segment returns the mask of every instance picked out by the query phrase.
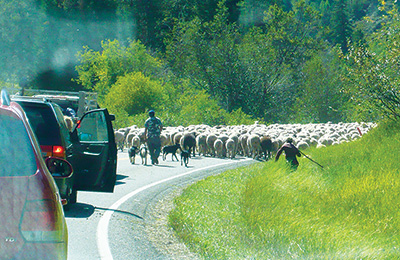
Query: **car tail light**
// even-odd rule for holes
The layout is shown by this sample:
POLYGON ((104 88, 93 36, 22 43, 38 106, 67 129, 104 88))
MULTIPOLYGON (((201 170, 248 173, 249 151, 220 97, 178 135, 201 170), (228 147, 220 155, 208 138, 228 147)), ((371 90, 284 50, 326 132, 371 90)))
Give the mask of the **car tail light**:
POLYGON ((25 204, 21 223, 20 228, 21 233, 25 240, 29 242, 62 242, 64 238, 63 237, 63 233, 61 220, 61 216, 59 216, 59 210, 57 210, 57 205, 55 200, 49 199, 43 199, 39 200, 27 200, 25 204))
POLYGON ((53 156, 54 157, 65 158, 65 150, 63 146, 57 146, 45 145, 41 145, 42 156, 45 157, 49 157, 53 156))
POLYGON ((65 158, 65 149, 61 146, 53 146, 53 150, 52 150, 54 158, 55 157, 65 158))
POLYGON ((42 152, 42 156, 44 157, 48 157, 52 156, 53 150, 52 146, 48 145, 41 145, 40 147, 42 152))

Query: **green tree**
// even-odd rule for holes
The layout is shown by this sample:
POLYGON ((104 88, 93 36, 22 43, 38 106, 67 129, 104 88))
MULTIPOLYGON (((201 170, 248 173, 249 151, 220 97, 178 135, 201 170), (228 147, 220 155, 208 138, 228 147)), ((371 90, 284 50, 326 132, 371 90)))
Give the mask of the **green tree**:
POLYGON ((241 105, 240 84, 238 75, 240 75, 240 69, 236 47, 236 43, 241 39, 236 25, 228 23, 228 9, 225 5, 225 1, 219 2, 219 9, 212 22, 201 23, 198 18, 186 23, 181 23, 180 26, 175 28, 174 35, 168 42, 167 47, 166 57, 169 64, 179 77, 188 77, 194 85, 200 89, 204 89, 211 95, 216 97, 223 108, 229 111, 236 109, 241 105))
POLYGON ((265 59, 270 60, 270 67, 263 67, 265 73, 271 74, 263 83, 269 97, 267 102, 271 105, 264 116, 266 121, 274 121, 287 122, 293 120, 293 105, 300 89, 301 81, 301 69, 304 63, 325 47, 319 34, 320 16, 317 12, 303 1, 298 1, 294 7, 293 11, 286 12, 281 8, 275 5, 271 7, 265 17, 265 43, 262 44, 264 48, 268 48, 268 51, 263 51, 266 55, 265 59))
POLYGON ((311 122, 316 123, 326 122, 330 121, 335 123, 347 120, 346 112, 347 112, 346 106, 348 106, 349 98, 344 89, 344 84, 341 79, 342 72, 341 67, 341 61, 336 53, 332 51, 326 52, 324 51, 310 59, 303 67, 302 72, 302 83, 299 94, 296 101, 297 107, 297 112, 296 114, 300 120, 305 123, 311 122))
POLYGON ((249 29, 255 26, 257 27, 265 25, 264 17, 264 13, 268 12, 270 6, 276 5, 286 11, 292 10, 292 1, 288 0, 267 0, 269 1, 261 0, 244 0, 239 4, 240 8, 240 16, 239 20, 241 25, 245 28, 249 29))
POLYGON ((139 40, 149 48, 154 50, 163 48, 162 32, 161 34, 159 25, 162 24, 163 17, 162 16, 162 0, 136 0, 134 1, 126 1, 124 5, 128 5, 128 9, 127 9, 136 25, 132 37, 139 40))
POLYGON ((146 77, 157 78, 162 74, 163 70, 161 61, 149 54, 145 46, 138 41, 133 41, 126 47, 122 46, 117 40, 109 41, 102 41, 102 51, 95 51, 86 46, 83 51, 78 54, 80 63, 76 68, 79 74, 78 81, 81 84, 86 88, 98 92, 100 101, 106 96, 112 85, 116 83, 119 77, 124 76, 129 73, 140 72, 146 77))
POLYGON ((284 96, 289 97, 285 90, 287 86, 290 86, 291 78, 291 72, 287 65, 277 63, 278 59, 276 50, 269 39, 266 34, 262 32, 261 28, 253 28, 250 32, 246 34, 241 42, 238 46, 238 50, 240 63, 243 69, 243 74, 239 75, 242 80, 244 101, 242 104, 242 110, 246 113, 258 117, 262 117, 267 121, 273 121, 280 117, 281 113, 286 113, 282 105, 284 96))
POLYGON ((319 27, 320 14, 306 4, 304 0, 300 0, 294 7, 293 11, 286 12, 281 8, 275 5, 271 6, 265 17, 266 24, 265 28, 265 32, 270 43, 276 53, 278 65, 283 64, 289 65, 293 69, 298 68, 303 61, 308 59, 315 53, 325 46, 322 42, 319 33, 321 28, 319 27))
POLYGON ((348 84, 350 92, 354 98, 364 110, 362 112, 374 115, 374 110, 377 110, 381 115, 396 119, 400 119, 400 74, 399 70, 400 66, 400 52, 398 44, 400 40, 400 25, 399 14, 397 8, 393 8, 388 14, 382 28, 372 35, 369 40, 370 46, 360 45, 353 45, 347 56, 349 75, 348 80, 351 82, 348 84))
POLYGON ((174 34, 168 41, 166 55, 167 61, 173 71, 180 77, 190 79, 192 83, 200 89, 204 89, 212 96, 218 99, 220 105, 229 112, 241 108, 244 112, 257 117, 263 117, 267 122, 279 118, 286 118, 289 111, 287 107, 293 100, 293 88, 297 83, 294 76, 304 62, 312 56, 318 49, 323 47, 318 34, 318 14, 301 0, 296 5, 294 11, 286 12, 276 5, 271 6, 265 21, 265 27, 261 29, 253 29, 243 36, 239 32, 237 25, 228 23, 225 1, 221 1, 213 21, 203 24, 198 18, 188 22, 182 22, 179 27, 175 27, 174 34))
POLYGON ((180 124, 184 125, 197 124, 203 124, 214 125, 221 124, 225 122, 225 116, 227 112, 219 106, 216 100, 211 99, 209 94, 202 90, 194 90, 190 91, 187 91, 176 100, 181 108, 179 114, 179 118, 180 124))
POLYGON ((132 73, 129 73, 123 76, 119 77, 115 84, 114 83, 105 97, 104 105, 109 108, 111 112, 117 114, 123 111, 127 113, 130 116, 146 112, 151 108, 159 109, 159 104, 161 104, 163 88, 161 84, 157 81, 145 76, 140 72, 136 72, 132 73))
POLYGON ((348 15, 347 5, 347 1, 343 0, 336 0, 333 7, 333 11, 331 24, 332 32, 332 39, 334 44, 339 44, 340 47, 343 53, 347 53, 348 49, 348 42, 351 41, 352 30, 348 15))

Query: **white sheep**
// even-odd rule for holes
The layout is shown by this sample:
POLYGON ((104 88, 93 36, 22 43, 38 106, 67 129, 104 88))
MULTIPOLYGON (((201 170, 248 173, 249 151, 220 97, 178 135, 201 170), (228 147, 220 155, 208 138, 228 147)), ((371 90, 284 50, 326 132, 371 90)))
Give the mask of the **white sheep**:
MULTIPOLYGON (((273 141, 274 152, 278 149, 288 137, 294 137, 298 145, 304 142, 311 146, 326 146, 350 141, 361 137, 357 129, 358 127, 363 135, 377 125, 373 123, 341 123, 335 124, 331 123, 311 124, 272 124, 267 126, 259 123, 251 125, 239 125, 227 126, 221 125, 213 127, 205 125, 191 125, 187 127, 180 126, 176 127, 165 127, 162 133, 169 139, 167 143, 171 145, 181 138, 183 132, 189 132, 197 134, 196 143, 199 153, 215 156, 214 143, 218 136, 223 143, 223 148, 222 157, 226 148, 226 143, 229 138, 234 140, 236 145, 235 154, 241 154, 245 156, 256 156, 253 151, 249 154, 249 148, 247 140, 250 135, 264 136, 269 135, 273 141), (199 138, 206 139, 199 143, 199 138)), ((140 137, 142 144, 144 140, 144 128, 139 128, 135 126, 121 129, 118 131, 123 133, 126 139, 130 140, 132 131, 136 135, 140 137), (130 129, 129 138, 127 135, 130 129)))
POLYGON ((225 145, 227 157, 229 157, 231 159, 235 158, 236 154, 235 155, 236 146, 235 141, 233 139, 229 138, 226 142, 225 145))
POLYGON ((215 140, 214 145, 214 150, 217 157, 222 158, 223 158, 224 154, 223 153, 224 148, 224 144, 222 140, 218 138, 218 139, 215 140))
POLYGON ((134 146, 139 149, 141 145, 140 139, 139 136, 135 135, 135 137, 134 135, 131 141, 131 147, 134 146))
POLYGON ((297 143, 297 147, 299 150, 303 150, 308 148, 309 146, 310 145, 306 142, 304 141, 300 141, 297 143))
POLYGON ((160 134, 161 148, 169 144, 169 140, 166 134, 162 133, 160 134))
POLYGON ((205 134, 201 134, 196 137, 196 142, 199 155, 206 155, 207 151, 207 135, 205 134))
POLYGON ((196 144, 196 139, 194 134, 190 132, 187 132, 182 135, 182 136, 179 143, 180 143, 181 149, 189 152, 189 154, 192 153, 193 157, 195 156, 196 144))
POLYGON ((121 150, 122 151, 123 151, 124 145, 125 137, 124 133, 119 131, 115 131, 114 134, 115 138, 115 142, 117 146, 117 148, 121 150))
POLYGON ((238 153, 239 145, 239 135, 241 134, 237 133, 233 133, 235 134, 232 134, 228 137, 233 140, 235 144, 234 153, 235 157, 237 153, 238 153))
POLYGON ((146 139, 145 132, 144 128, 142 129, 137 133, 139 134, 137 134, 140 139, 140 143, 143 144, 144 144, 146 139))
POLYGON ((125 144, 128 145, 132 143, 132 138, 136 135, 135 133, 130 131, 126 136, 125 144))
POLYGON ((174 134, 173 137, 173 144, 179 144, 180 142, 181 137, 183 136, 183 132, 178 132, 174 134))
POLYGON ((247 145, 248 147, 250 152, 249 155, 250 156, 254 159, 255 159, 260 156, 261 152, 261 144, 259 135, 253 134, 249 136, 249 137, 247 140, 247 145))
POLYGON ((226 142, 229 138, 229 136, 224 133, 219 136, 218 137, 223 143, 223 149, 222 154, 223 152, 223 157, 226 157, 226 152, 227 154, 226 147, 226 142))
POLYGON ((239 144, 241 147, 242 153, 243 151, 243 156, 249 157, 249 149, 247 144, 247 140, 249 136, 247 133, 242 135, 239 138, 239 144))
POLYGON ((215 148, 214 144, 217 139, 217 136, 214 134, 209 134, 206 139, 207 146, 207 150, 208 154, 212 155, 210 156, 215 156, 215 148))

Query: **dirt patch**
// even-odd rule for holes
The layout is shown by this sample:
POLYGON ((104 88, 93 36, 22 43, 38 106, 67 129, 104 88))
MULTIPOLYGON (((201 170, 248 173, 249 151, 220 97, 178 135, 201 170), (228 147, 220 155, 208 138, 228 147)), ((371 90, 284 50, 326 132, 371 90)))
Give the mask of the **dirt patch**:
POLYGON ((185 244, 184 244, 177 238, 173 229, 168 223, 168 216, 170 211, 174 208, 173 199, 178 196, 180 196, 183 190, 181 187, 166 196, 150 209, 149 215, 152 218, 145 225, 146 235, 147 233, 148 240, 152 242, 155 247, 164 255, 171 259, 201 259, 199 256, 189 251, 185 244))

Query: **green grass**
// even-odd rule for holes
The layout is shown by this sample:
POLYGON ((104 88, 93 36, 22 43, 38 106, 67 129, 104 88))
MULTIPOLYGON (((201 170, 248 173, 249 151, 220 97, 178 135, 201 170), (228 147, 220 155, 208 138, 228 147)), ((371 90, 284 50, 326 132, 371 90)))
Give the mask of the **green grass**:
POLYGON ((324 170, 303 156, 300 160, 300 166, 297 171, 289 171, 283 158, 276 163, 271 161, 229 171, 217 176, 210 177, 187 188, 182 195, 175 200, 176 208, 170 213, 169 222, 179 236, 192 251, 196 252, 206 259, 400 259, 400 179, 400 124, 391 122, 382 124, 359 140, 340 145, 303 151, 324 166, 324 170))

